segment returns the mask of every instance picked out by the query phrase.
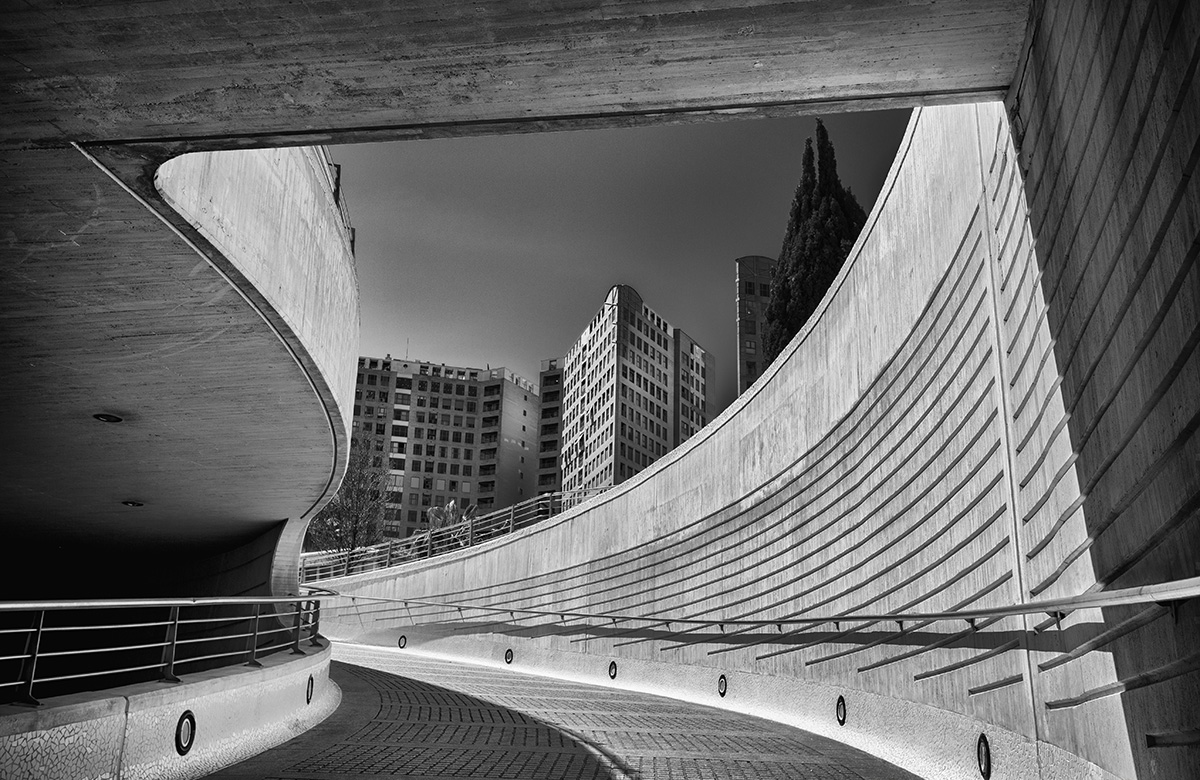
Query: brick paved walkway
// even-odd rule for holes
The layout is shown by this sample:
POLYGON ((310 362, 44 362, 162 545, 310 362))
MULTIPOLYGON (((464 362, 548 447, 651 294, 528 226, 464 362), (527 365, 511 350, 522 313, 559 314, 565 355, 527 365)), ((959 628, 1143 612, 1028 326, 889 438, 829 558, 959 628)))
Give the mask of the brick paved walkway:
POLYGON ((845 745, 771 721, 651 695, 561 681, 499 669, 428 659, 385 649, 335 644, 332 677, 343 688, 343 705, 327 721, 286 744, 211 776, 228 780, 314 780, 392 776, 415 778, 512 778, 516 780, 566 780, 600 778, 658 780, 910 780, 915 776, 845 745))

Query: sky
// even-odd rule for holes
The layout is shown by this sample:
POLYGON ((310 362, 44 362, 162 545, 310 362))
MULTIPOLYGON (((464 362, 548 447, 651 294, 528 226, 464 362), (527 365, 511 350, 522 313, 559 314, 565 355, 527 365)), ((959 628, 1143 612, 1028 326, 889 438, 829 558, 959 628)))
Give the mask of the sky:
MULTIPOLYGON (((541 360, 564 355, 615 284, 630 284, 659 315, 686 332, 717 357, 716 409, 722 409, 736 397, 735 259, 750 254, 778 257, 800 168, 804 139, 814 134, 814 117, 798 117, 633 128, 397 142, 332 147, 332 156, 342 167, 342 185, 354 227, 361 302, 360 355, 403 357, 468 367, 505 366, 536 384, 541 360)), ((840 177, 869 212, 889 168, 911 112, 903 110, 823 116, 836 150, 840 177)))

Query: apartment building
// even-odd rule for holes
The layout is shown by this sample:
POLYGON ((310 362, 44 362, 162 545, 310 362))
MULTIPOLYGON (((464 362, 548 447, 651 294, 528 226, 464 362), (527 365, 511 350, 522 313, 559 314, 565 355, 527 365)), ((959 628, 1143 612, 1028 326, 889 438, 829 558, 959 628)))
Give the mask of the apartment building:
POLYGON ((766 311, 769 300, 771 276, 775 261, 768 257, 752 255, 735 259, 736 272, 737 339, 738 343, 737 386, 739 395, 751 386, 766 368, 762 356, 762 337, 766 322, 766 311))
MULTIPOLYGON (((558 466, 563 491, 616 485, 638 473, 704 426, 714 416, 708 388, 715 375, 715 358, 691 337, 659 316, 629 285, 617 285, 611 288, 603 304, 562 359, 552 362, 561 373, 562 396, 558 408, 558 466)), ((538 447, 550 452, 552 424, 546 424, 538 447)), ((539 463, 539 475, 549 474, 539 463)))
POLYGON ((541 389, 541 406, 539 418, 537 487, 538 496, 562 491, 562 472, 559 458, 561 450, 560 443, 562 419, 562 390, 563 372, 560 359, 542 360, 539 376, 539 385, 541 389))
POLYGON ((427 524, 426 509, 454 502, 461 507, 477 504, 481 513, 505 507, 535 494, 534 451, 539 400, 536 386, 505 368, 480 369, 389 357, 359 357, 355 394, 353 436, 360 441, 369 441, 378 455, 377 463, 389 471, 385 535, 404 538, 427 524))

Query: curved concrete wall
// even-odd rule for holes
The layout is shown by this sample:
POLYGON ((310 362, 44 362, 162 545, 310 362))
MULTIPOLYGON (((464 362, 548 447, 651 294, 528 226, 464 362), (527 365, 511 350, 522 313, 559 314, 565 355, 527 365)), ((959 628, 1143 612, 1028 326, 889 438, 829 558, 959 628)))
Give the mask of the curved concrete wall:
POLYGON ((344 420, 349 420, 355 373, 354 362, 345 358, 356 353, 358 330, 357 289, 350 229, 341 201, 340 187, 328 156, 321 147, 291 147, 287 148, 188 153, 166 161, 156 170, 155 183, 166 202, 192 223, 278 313, 320 371, 344 420))
MULTIPOLYGON (((167 160, 154 172, 158 194, 214 248, 243 294, 262 297, 264 316, 275 325, 326 412, 325 430, 311 430, 311 437, 324 438, 332 457, 325 485, 305 485, 297 493, 310 499, 306 507, 281 526, 270 565, 270 593, 283 595, 297 592, 296 573, 308 520, 332 497, 345 467, 355 370, 352 355, 357 354, 358 302, 351 229, 338 174, 322 147, 291 147, 287 148, 188 153, 167 160)), ((302 446, 296 438, 285 444, 281 438, 278 447, 302 446)), ((263 374, 273 373, 274 366, 264 365, 263 374)), ((288 438, 300 433, 293 428, 288 438)))
MULTIPOLYGON (((764 377, 698 436, 633 481, 568 516, 486 547, 392 572, 361 575, 334 584, 340 592, 573 611, 652 614, 717 620, 986 607, 1079 592, 1115 581, 1103 562, 1076 552, 1094 542, 1096 524, 1080 509, 1096 486, 1081 479, 1066 426, 1071 398, 1060 375, 1044 285, 1006 115, 1000 104, 917 110, 880 199, 841 275, 808 326, 764 377)), ((723 671, 778 681, 750 684, 785 717, 809 724, 838 690, 872 714, 839 734, 927 776, 959 777, 981 731, 996 745, 996 777, 1185 776, 1194 754, 1146 755, 1146 733, 1186 730, 1189 716, 1177 697, 1193 667, 1183 646, 1141 661, 1141 670, 1174 663, 1160 678, 1130 681, 1120 644, 1146 629, 1171 631, 1164 609, 1077 612, 1062 621, 1013 618, 964 623, 833 625, 741 637, 733 630, 660 628, 631 634, 573 623, 537 627, 515 620, 522 656, 570 673, 615 658, 688 691, 685 669, 723 671), (1151 687, 1143 693, 1166 705, 1151 721, 1120 692, 1151 687)), ((407 624, 460 618, 414 607, 366 625, 403 627, 412 646, 472 653, 467 625, 446 636, 407 624)), ((1145 568, 1144 582, 1193 575, 1185 568, 1145 568)), ((483 624, 473 651, 486 657, 496 652, 483 624)))
POLYGON ((0 707, 0 763, 8 780, 50 780, 54 778, 199 778, 287 741, 327 718, 341 702, 341 691, 329 678, 330 649, 328 645, 300 659, 282 652, 262 659, 262 669, 235 667, 190 675, 184 684, 148 683, 92 694, 84 694, 47 700, 38 708, 0 707), (196 736, 187 755, 179 755, 175 742, 176 727, 185 710, 193 713, 196 736))

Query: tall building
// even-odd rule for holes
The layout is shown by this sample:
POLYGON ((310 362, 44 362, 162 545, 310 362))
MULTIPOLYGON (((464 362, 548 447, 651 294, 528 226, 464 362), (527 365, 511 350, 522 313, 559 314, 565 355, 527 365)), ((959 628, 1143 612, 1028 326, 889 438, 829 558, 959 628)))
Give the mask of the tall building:
POLYGON ((537 493, 542 495, 562 490, 562 472, 559 458, 560 452, 562 413, 562 390, 563 372, 560 359, 542 360, 539 381, 541 392, 541 406, 539 423, 537 484, 537 493))
POLYGON ((535 386, 505 368, 487 369, 459 367, 388 357, 359 357, 355 392, 353 434, 358 441, 370 441, 377 454, 376 465, 390 470, 385 534, 404 538, 427 523, 426 510, 432 506, 444 506, 453 500, 461 508, 477 503, 480 513, 502 508, 535 495, 534 447, 539 400, 535 386))
POLYGON ((739 394, 749 388, 767 366, 763 363, 761 338, 765 327, 767 305, 769 300, 771 276, 775 261, 768 257, 751 255, 739 258, 735 261, 736 267, 737 336, 738 342, 737 386, 739 394))
POLYGON ((544 363, 543 380, 554 371, 561 371, 560 422, 544 424, 538 449, 558 446, 562 490, 574 490, 615 485, 638 473, 705 425, 713 414, 708 388, 715 371, 714 357, 680 329, 672 326, 646 305, 636 290, 624 284, 612 287, 603 304, 563 359, 544 363), (553 430, 561 432, 556 443, 550 436, 553 430))

